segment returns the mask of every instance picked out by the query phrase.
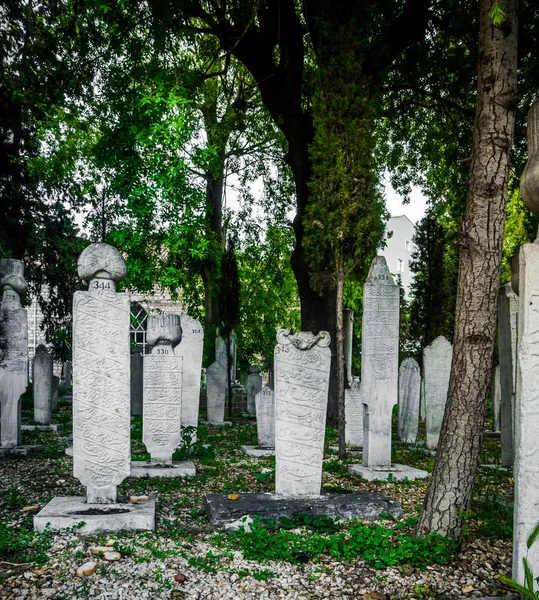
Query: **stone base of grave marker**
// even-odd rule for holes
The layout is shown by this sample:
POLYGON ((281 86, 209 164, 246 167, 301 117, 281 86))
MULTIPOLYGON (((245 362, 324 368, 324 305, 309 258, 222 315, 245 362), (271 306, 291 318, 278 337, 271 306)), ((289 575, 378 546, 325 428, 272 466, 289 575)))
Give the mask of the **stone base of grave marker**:
POLYGON ((22 425, 21 428, 22 431, 36 431, 43 432, 58 433, 63 430, 63 424, 50 424, 48 425, 22 425))
POLYGON ((36 531, 43 531, 48 524, 53 529, 72 527, 84 522, 83 526, 77 529, 77 533, 82 534, 128 530, 140 530, 151 531, 155 530, 155 498, 151 498, 147 501, 132 503, 125 499, 118 502, 105 505, 101 504, 87 504, 85 497, 56 497, 34 516, 33 524, 36 531))
POLYGON ((349 465, 346 469, 352 474, 358 475, 368 481, 384 481, 390 479, 400 481, 407 479, 410 481, 426 478, 429 474, 428 472, 405 465, 395 463, 390 466, 384 467, 366 467, 362 465, 349 465))
POLYGON ((19 445, 11 447, 5 446, 0 446, 0 457, 13 456, 27 456, 37 454, 43 450, 43 446, 39 445, 19 445))
POLYGON ((169 466, 159 466, 147 461, 131 461, 131 477, 139 479, 144 478, 162 477, 166 478, 179 477, 192 477, 196 476, 196 467, 192 461, 186 461, 174 462, 169 466))
POLYGON ((213 422, 213 423, 208 421, 203 420, 199 422, 201 423, 199 424, 206 426, 210 425, 211 426, 231 426, 232 422, 231 421, 213 422))
POLYGON ((261 518, 278 521, 284 517, 291 518, 296 513, 318 515, 325 515, 334 518, 338 517, 344 520, 360 519, 369 520, 378 520, 383 512, 398 518, 401 514, 401 507, 399 502, 386 495, 376 492, 362 492, 346 494, 325 494, 320 496, 307 498, 303 497, 284 497, 266 493, 240 493, 238 499, 234 501, 229 500, 227 494, 209 494, 204 497, 204 506, 211 524, 217 527, 224 527, 244 517, 257 515, 261 518))
POLYGON ((256 457, 268 457, 275 456, 275 449, 267 448, 261 448, 254 446, 241 446, 241 451, 245 454, 249 456, 256 457))
POLYGON ((73 446, 72 446, 65 448, 65 451, 64 451, 67 456, 73 456, 73 446))

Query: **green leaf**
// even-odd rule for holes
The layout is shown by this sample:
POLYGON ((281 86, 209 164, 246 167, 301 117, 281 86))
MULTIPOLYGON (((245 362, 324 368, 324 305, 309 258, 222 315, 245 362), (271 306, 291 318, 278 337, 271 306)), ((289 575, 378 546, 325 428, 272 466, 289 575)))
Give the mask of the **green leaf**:
POLYGON ((500 6, 496 0, 492 6, 488 14, 489 18, 491 18, 492 22, 495 27, 499 27, 505 20, 506 14, 500 6))
POLYGON ((527 547, 529 550, 535 541, 539 536, 539 523, 537 523, 533 531, 528 538, 527 543, 527 547))
POLYGON ((501 574, 499 578, 502 583, 511 588, 521 593, 525 597, 531 600, 537 600, 538 596, 534 592, 529 590, 512 579, 502 575, 501 574))

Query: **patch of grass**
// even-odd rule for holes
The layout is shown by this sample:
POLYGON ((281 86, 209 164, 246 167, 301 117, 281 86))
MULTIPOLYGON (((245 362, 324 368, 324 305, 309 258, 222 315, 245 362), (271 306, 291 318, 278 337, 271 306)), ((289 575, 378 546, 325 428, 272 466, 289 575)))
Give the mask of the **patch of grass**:
POLYGON ((6 523, 0 521, 0 560, 19 563, 28 562, 45 563, 48 559, 47 551, 51 548, 52 542, 53 532, 47 528, 42 532, 37 532, 33 530, 31 520, 19 527, 7 525, 6 523))
MULTIPOLYGON (((387 529, 377 524, 352 521, 346 531, 327 535, 318 532, 300 533, 293 533, 282 528, 273 530, 268 528, 258 519, 251 524, 251 532, 240 530, 228 534, 228 544, 242 552, 245 559, 262 562, 272 560, 295 562, 304 558, 316 560, 323 555, 329 555, 335 560, 354 561, 361 557, 369 564, 379 569, 398 564, 407 564, 421 569, 433 564, 445 564, 450 561, 457 550, 457 543, 434 533, 425 538, 414 538, 410 535, 405 535, 401 530, 387 529)), ((215 539, 215 543, 223 543, 223 536, 215 539)))

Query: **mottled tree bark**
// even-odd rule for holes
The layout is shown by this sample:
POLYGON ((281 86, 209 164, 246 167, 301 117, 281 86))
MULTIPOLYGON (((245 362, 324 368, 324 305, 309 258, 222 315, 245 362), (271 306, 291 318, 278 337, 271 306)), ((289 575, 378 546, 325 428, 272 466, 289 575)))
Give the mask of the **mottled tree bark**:
POLYGON ((448 397, 433 475, 416 529, 417 536, 435 532, 453 538, 460 536, 464 511, 468 509, 477 470, 482 439, 486 401, 490 380, 496 331, 497 301, 507 196, 507 183, 517 101, 517 0, 500 0, 499 4, 506 15, 500 26, 495 26, 489 14, 494 0, 481 0, 478 72, 478 86, 472 145, 472 156, 465 218, 462 226, 453 359, 448 397))

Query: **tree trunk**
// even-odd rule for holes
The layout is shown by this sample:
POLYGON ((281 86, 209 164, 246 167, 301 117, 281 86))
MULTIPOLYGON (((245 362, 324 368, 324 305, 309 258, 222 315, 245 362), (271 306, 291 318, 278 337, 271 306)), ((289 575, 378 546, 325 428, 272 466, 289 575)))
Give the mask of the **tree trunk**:
POLYGON ((340 460, 344 460, 346 456, 345 421, 345 387, 346 373, 344 357, 344 340, 343 317, 343 291, 345 279, 343 257, 341 253, 338 265, 337 276, 335 313, 336 317, 336 337, 335 341, 336 351, 336 362, 337 382, 336 389, 338 421, 338 455, 340 460))
POLYGON ((448 396, 433 475, 416 528, 416 536, 434 532, 453 538, 460 537, 464 512, 468 509, 478 465, 496 332, 497 301, 507 196, 507 182, 517 100, 517 0, 504 0, 499 2, 506 15, 500 26, 495 26, 489 14, 493 4, 492 0, 481 0, 478 72, 478 87, 472 144, 472 157, 466 211, 461 238, 453 359, 448 396))

